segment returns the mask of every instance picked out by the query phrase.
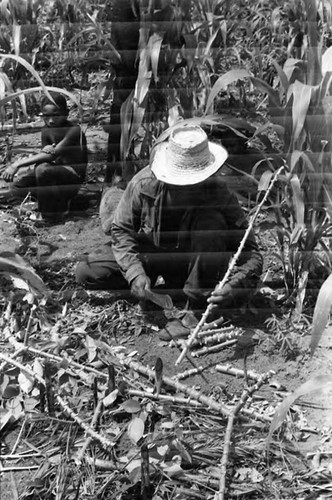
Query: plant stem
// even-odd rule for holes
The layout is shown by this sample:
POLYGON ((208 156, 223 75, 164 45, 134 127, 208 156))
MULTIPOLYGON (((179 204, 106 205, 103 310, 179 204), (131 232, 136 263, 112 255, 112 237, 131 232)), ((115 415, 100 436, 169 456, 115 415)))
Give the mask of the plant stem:
POLYGON ((269 371, 261 376, 257 382, 252 386, 244 391, 243 392, 239 402, 235 407, 232 412, 228 419, 224 443, 224 449, 220 467, 221 470, 220 475, 219 487, 219 491, 215 498, 218 500, 224 500, 225 491, 226 487, 226 478, 227 466, 229 454, 231 443, 231 436, 233 428, 234 422, 238 414, 243 407, 247 400, 252 396, 254 392, 258 391, 262 385, 266 383, 271 377, 274 373, 273 371, 269 371))
MULTIPOLYGON (((163 375, 163 383, 175 389, 180 392, 183 392, 195 400, 225 416, 229 417, 230 410, 224 405, 215 401, 212 397, 209 397, 169 377, 163 375)), ((154 371, 141 364, 137 362, 125 360, 124 359, 123 363, 130 368, 137 372, 147 376, 152 379, 154 379, 154 371)))
POLYGON ((137 397, 142 398, 146 398, 151 399, 156 401, 167 402, 178 404, 191 406, 197 408, 201 408, 204 406, 200 402, 193 400, 189 398, 183 398, 179 397, 160 394, 159 395, 151 393, 146 391, 142 391, 133 389, 128 389, 128 395, 137 397))
POLYGON ((215 345, 210 346, 206 346, 201 349, 194 351, 192 351, 192 355, 193 357, 197 357, 205 354, 209 354, 214 352, 218 352, 221 350, 233 345, 237 343, 237 339, 233 339, 235 340, 229 340, 225 342, 215 345))

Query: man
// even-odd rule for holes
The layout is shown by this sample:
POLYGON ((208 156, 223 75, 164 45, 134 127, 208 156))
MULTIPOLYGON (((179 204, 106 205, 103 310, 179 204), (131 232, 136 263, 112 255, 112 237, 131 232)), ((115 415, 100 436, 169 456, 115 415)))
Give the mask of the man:
POLYGON ((150 165, 135 175, 128 185, 115 212, 111 230, 111 245, 108 254, 89 258, 87 262, 80 263, 77 268, 77 281, 91 287, 116 289, 130 287, 131 294, 139 300, 146 300, 146 291, 153 287, 158 277, 162 276, 166 288, 172 296, 181 288, 187 298, 187 313, 181 322, 170 320, 162 334, 163 339, 185 336, 194 324, 193 312, 197 319, 211 302, 220 313, 235 301, 249 293, 255 288, 262 270, 262 259, 252 232, 247 239, 234 273, 221 291, 214 289, 227 270, 231 255, 237 250, 247 227, 247 221, 235 195, 230 192, 219 172, 228 155, 223 146, 208 141, 207 135, 199 126, 179 125, 172 131, 168 140, 157 145, 152 153, 150 165))

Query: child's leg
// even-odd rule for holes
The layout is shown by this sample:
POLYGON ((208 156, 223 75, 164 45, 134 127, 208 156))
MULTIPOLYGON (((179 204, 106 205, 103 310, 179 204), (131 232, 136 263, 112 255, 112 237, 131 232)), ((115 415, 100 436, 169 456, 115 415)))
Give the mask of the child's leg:
POLYGON ((81 184, 79 176, 72 167, 61 165, 51 165, 47 163, 43 163, 36 166, 35 172, 38 189, 38 198, 39 208, 42 214, 47 216, 51 216, 55 214, 60 214, 66 212, 69 208, 69 202, 78 192, 81 184))
POLYGON ((11 185, 10 191, 13 201, 22 201, 30 192, 33 197, 37 198, 37 189, 35 171, 35 166, 31 166, 27 167, 24 167, 19 170, 13 181, 11 185))

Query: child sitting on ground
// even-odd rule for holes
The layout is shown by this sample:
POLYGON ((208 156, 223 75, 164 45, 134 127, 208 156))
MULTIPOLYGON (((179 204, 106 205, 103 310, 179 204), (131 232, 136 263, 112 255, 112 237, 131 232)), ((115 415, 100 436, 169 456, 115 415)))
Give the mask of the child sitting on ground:
POLYGON ((3 174, 3 179, 12 183, 11 190, 13 197, 23 198, 29 193, 38 200, 38 208, 44 220, 54 222, 62 218, 68 213, 71 200, 78 192, 86 174, 87 162, 87 147, 86 138, 80 127, 67 119, 68 113, 67 102, 63 95, 51 93, 54 103, 46 97, 42 98, 41 107, 42 115, 46 126, 42 129, 41 138, 42 149, 40 153, 19 160, 7 167, 3 174))

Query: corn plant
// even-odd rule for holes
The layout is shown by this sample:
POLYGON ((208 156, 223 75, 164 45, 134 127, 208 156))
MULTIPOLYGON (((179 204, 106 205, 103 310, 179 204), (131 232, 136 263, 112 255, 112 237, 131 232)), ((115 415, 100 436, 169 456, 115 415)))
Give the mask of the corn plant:
MULTIPOLYGON (((279 61, 286 56, 285 37, 288 43, 291 32, 289 18, 281 10, 280 2, 261 0, 253 7, 250 2, 239 0, 233 2, 202 0, 136 2, 113 0, 113 21, 112 36, 121 56, 122 62, 115 65, 119 86, 115 91, 115 97, 112 109, 109 146, 109 162, 123 161, 130 156, 136 160, 147 160, 152 143, 164 129, 180 120, 205 114, 208 99, 218 75, 228 69, 229 65, 241 65, 262 77, 270 70, 271 47, 275 48, 273 54, 279 61), (128 14, 128 21, 122 32, 117 27, 121 22, 121 16, 125 9, 128 14), (120 149, 115 145, 121 142, 120 149)), ((110 181, 112 174, 108 174, 106 181, 110 181)))
MULTIPOLYGON (((277 197, 272 206, 275 217, 276 225, 274 234, 278 250, 276 255, 282 263, 284 279, 289 298, 294 298, 296 316, 301 314, 303 307, 309 275, 319 260, 330 270, 330 255, 327 240, 332 235, 332 186, 330 177, 332 152, 332 130, 330 89, 332 78, 332 48, 324 49, 319 33, 316 18, 322 23, 325 11, 317 9, 322 5, 314 0, 306 0, 302 6, 306 14, 307 29, 306 40, 307 50, 300 59, 288 58, 282 67, 274 60, 273 65, 278 76, 277 85, 271 86, 263 80, 252 75, 245 69, 234 70, 219 77, 211 91, 207 105, 208 112, 213 111, 213 102, 218 93, 239 80, 249 79, 253 88, 266 95, 269 117, 274 128, 282 141, 284 150, 285 174, 281 179, 277 197)), ((318 330, 321 331, 322 321, 318 330)), ((316 340, 319 335, 316 331, 316 340)))

